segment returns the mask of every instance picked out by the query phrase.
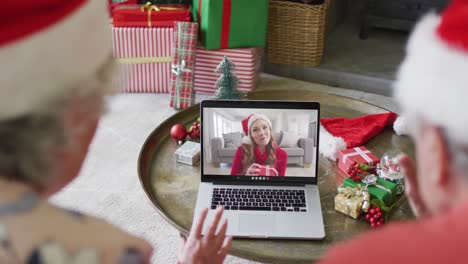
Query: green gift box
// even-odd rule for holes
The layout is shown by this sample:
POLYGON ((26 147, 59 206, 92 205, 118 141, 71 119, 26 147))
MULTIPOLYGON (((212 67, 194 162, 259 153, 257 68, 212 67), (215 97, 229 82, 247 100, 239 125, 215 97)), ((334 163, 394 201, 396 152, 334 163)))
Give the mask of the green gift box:
MULTIPOLYGON (((385 180, 379 177, 375 185, 368 186, 368 191, 372 199, 373 198, 377 198, 383 200, 386 205, 389 206, 395 201, 397 190, 397 185, 389 181, 385 180)), ((359 184, 363 187, 366 184, 360 181, 359 182, 355 181, 350 178, 345 178, 343 185, 345 187, 354 187, 359 184)))
POLYGON ((200 24, 200 31, 202 45, 207 49, 245 48, 248 47, 265 47, 266 43, 266 39, 269 3, 268 0, 193 0, 192 13, 193 11, 193 18, 200 24))

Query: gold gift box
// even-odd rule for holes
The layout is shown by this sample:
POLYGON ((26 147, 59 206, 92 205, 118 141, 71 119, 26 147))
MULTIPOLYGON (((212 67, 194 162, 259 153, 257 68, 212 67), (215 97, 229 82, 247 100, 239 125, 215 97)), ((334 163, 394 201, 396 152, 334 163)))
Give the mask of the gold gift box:
POLYGON ((348 187, 339 187, 338 189, 339 193, 335 197, 335 210, 350 216, 355 219, 359 218, 362 211, 367 212, 369 205, 369 195, 366 189, 362 189, 358 186, 354 188, 348 187))

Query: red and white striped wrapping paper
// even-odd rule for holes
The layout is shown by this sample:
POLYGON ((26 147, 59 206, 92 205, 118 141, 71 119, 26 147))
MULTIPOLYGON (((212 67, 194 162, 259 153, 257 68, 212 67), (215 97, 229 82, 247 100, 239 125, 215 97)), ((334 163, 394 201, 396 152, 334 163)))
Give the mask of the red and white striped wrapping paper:
POLYGON ((202 47, 197 47, 195 70, 195 91, 199 93, 204 93, 211 94, 215 93, 217 89, 215 84, 220 75, 214 71, 222 60, 225 55, 237 66, 234 72, 239 79, 239 83, 238 90, 246 92, 251 90, 256 87, 259 76, 260 61, 261 61, 260 53, 261 49, 257 48, 233 49, 210 50, 206 50, 202 47))
POLYGON ((171 82, 171 68, 172 58, 173 28, 137 28, 113 27, 113 45, 114 55, 121 66, 121 73, 118 84, 123 92, 148 93, 169 93, 171 82))

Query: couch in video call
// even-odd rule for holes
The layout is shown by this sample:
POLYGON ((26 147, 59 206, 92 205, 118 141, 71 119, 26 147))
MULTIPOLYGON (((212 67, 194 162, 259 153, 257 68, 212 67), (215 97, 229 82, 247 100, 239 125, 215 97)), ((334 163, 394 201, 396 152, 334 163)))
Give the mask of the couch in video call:
MULTIPOLYGON (((306 168, 309 168, 314 158, 314 137, 310 138, 298 137, 295 133, 281 132, 274 132, 273 135, 277 144, 288 154, 288 165, 295 165, 306 168)), ((219 167, 221 163, 232 163, 236 150, 242 143, 241 139, 245 134, 241 132, 232 132, 234 133, 223 134, 223 137, 217 137, 211 138, 210 143, 211 155, 213 167, 219 167)))

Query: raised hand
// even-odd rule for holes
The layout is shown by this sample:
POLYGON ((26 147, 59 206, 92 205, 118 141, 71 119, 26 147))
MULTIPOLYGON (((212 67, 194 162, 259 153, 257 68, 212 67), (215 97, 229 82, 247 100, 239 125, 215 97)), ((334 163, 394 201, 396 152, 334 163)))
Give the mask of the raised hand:
POLYGON ((410 205, 414 213, 418 217, 427 216, 429 213, 423 201, 419 192, 418 183, 417 172, 416 167, 413 160, 409 157, 405 155, 402 155, 399 160, 400 167, 402 168, 402 171, 405 176, 404 178, 405 182, 405 192, 409 200, 410 205))
POLYGON ((188 238, 184 240, 180 249, 178 259, 178 263, 191 264, 205 263, 222 264, 232 244, 232 237, 226 236, 227 224, 227 220, 224 220, 218 232, 217 231, 223 212, 223 207, 216 208, 216 210, 213 222, 211 223, 205 236, 202 236, 202 233, 204 222, 208 213, 208 209, 204 209, 192 227, 188 238))

